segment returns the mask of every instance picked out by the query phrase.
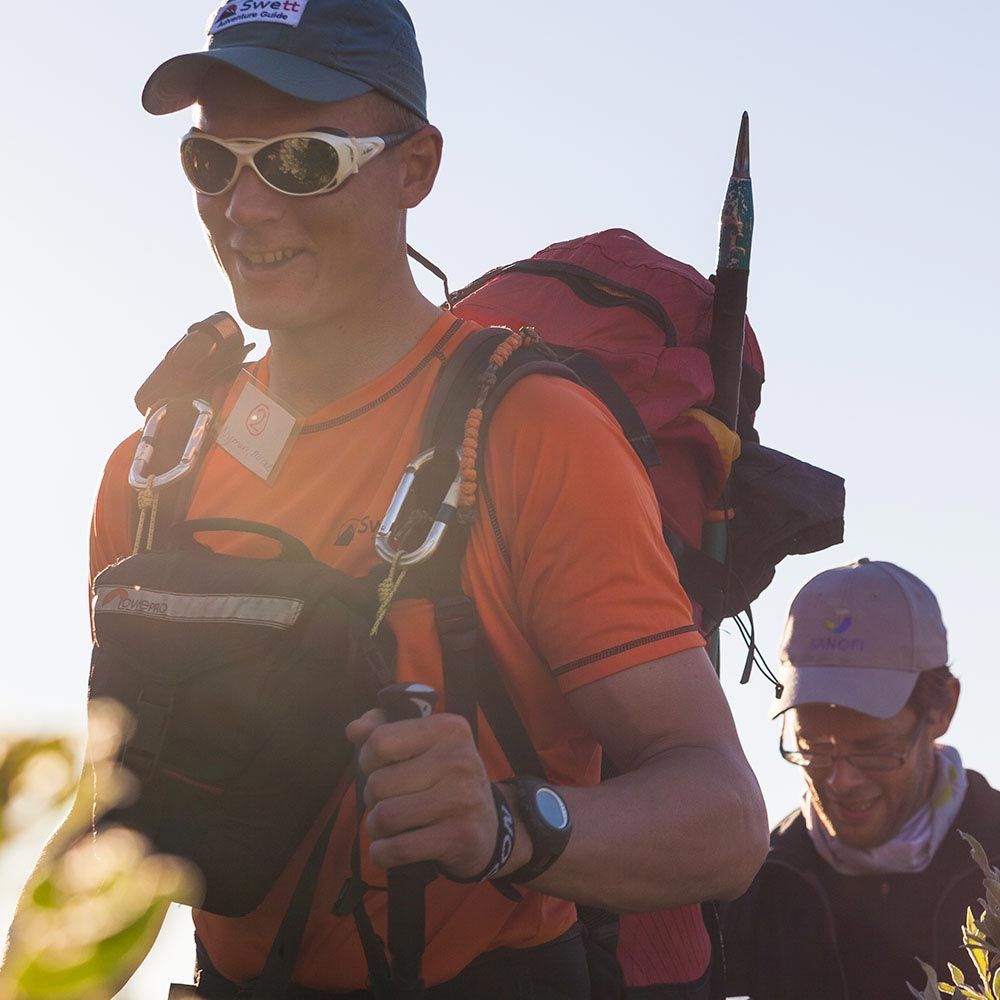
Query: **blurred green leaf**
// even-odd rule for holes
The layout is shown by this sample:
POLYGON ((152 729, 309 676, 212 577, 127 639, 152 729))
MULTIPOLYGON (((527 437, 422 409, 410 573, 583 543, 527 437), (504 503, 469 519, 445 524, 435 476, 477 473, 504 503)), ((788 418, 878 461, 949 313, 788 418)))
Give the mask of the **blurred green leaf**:
POLYGON ((108 996, 109 984, 116 982, 119 970, 129 955, 139 948, 146 948, 155 938, 161 924, 164 901, 157 901, 135 920, 115 935, 97 942, 92 948, 79 950, 74 963, 72 954, 59 956, 55 960, 47 954, 39 956, 25 966, 16 980, 18 995, 24 998, 57 1000, 108 996))
MULTIPOLYGON (((0 1000, 106 1000, 147 952, 157 934, 170 901, 179 898, 197 905, 201 897, 201 881, 192 867, 179 859, 153 853, 150 843, 134 832, 114 827, 95 834, 87 829, 90 819, 72 818, 51 846, 40 878, 19 910, 11 931, 10 944, 0 981, 0 1000)), ((75 788, 76 769, 68 740, 19 739, 0 742, 0 849, 12 833, 69 798, 75 788)), ((99 795, 92 804, 97 816, 129 794, 131 784, 113 763, 131 721, 120 705, 108 701, 91 703, 87 764, 99 795)))
POLYGON ((0 740, 0 846, 13 835, 67 800, 74 791, 76 783, 75 755, 69 740, 58 738, 47 739, 22 738, 16 739, 0 740))
POLYGON ((113 828, 78 843, 57 859, 15 921, 7 966, 11 995, 20 1000, 105 1000, 120 980, 122 967, 132 969, 154 941, 170 900, 177 898, 198 898, 199 886, 191 867, 178 859, 152 854, 148 842, 133 832, 113 828))

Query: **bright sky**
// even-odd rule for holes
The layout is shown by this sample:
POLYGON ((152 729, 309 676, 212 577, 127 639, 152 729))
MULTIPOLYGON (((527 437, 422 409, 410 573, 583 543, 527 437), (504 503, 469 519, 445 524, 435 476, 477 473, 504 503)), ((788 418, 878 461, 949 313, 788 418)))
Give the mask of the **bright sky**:
MULTIPOLYGON (((1000 686, 994 649, 997 483, 993 451, 1000 358, 996 274, 997 101, 1000 91, 995 48, 1000 19, 996 3, 846 0, 836 5, 697 3, 576 0, 410 0, 427 71, 431 116, 446 135, 445 163, 435 192, 411 218, 410 241, 448 271, 454 285, 555 241, 619 225, 707 273, 714 265, 718 218, 742 110, 749 109, 757 218, 748 309, 764 351, 768 377, 758 423, 764 442, 846 476, 849 508, 845 544, 820 556, 788 559, 755 609, 760 646, 773 664, 786 609, 797 588, 817 571, 865 555, 897 562, 926 579, 940 599, 964 696, 951 734, 967 762, 1000 785, 995 729, 1000 686)), ((140 109, 139 94, 148 73, 167 57, 200 48, 211 5, 198 0, 90 7, 58 0, 21 15, 23 30, 5 33, 2 61, 8 151, 0 160, 7 237, 2 241, 8 356, 2 596, 7 632, 0 729, 82 732, 88 668, 86 541, 90 507, 105 457, 137 424, 132 392, 190 323, 232 303, 200 232, 175 150, 188 114, 153 120, 140 109)), ((777 756, 766 682, 739 688, 740 644, 726 641, 723 682, 774 820, 795 806, 800 780, 777 756)), ((191 966, 186 917, 178 912, 132 989, 132 997, 157 998, 191 966)), ((34 845, 0 862, 0 931, 30 863, 34 845)))

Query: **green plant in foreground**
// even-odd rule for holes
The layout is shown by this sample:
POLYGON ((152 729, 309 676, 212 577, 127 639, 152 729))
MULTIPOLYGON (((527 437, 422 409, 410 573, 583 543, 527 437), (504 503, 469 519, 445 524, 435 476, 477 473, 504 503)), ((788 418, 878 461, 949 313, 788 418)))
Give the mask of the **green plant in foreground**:
POLYGON ((960 833, 969 845, 973 858, 984 874, 985 897, 978 900, 981 910, 980 919, 976 920, 970 906, 962 932, 963 944, 977 970, 980 982, 978 989, 967 983, 961 969, 949 962, 952 983, 938 982, 935 970, 924 962, 920 963, 929 979, 923 992, 908 984, 911 993, 921 1000, 941 1000, 942 995, 967 997, 971 1000, 1000 1000, 1000 869, 992 866, 984 849, 974 837, 960 833))
MULTIPOLYGON (((96 833, 88 829, 89 816, 50 847, 40 873, 11 930, 10 945, 0 980, 0 1000, 107 1000, 123 977, 121 969, 134 967, 154 941, 170 899, 198 899, 198 878, 189 865, 175 858, 156 854, 140 835, 114 826, 96 833)), ((0 745, 0 849, 9 832, 23 827, 25 817, 36 819, 65 801, 74 787, 71 752, 66 741, 19 740, 0 745), (57 757, 64 765, 61 771, 56 768, 57 757)), ((113 762, 127 723, 118 705, 106 703, 93 706, 90 723, 89 757, 85 774, 95 789, 107 790, 107 798, 93 803, 96 816, 129 794, 129 786, 121 781, 113 762)))
POLYGON ((74 788, 74 755, 69 741, 61 738, 42 739, 38 738, 8 739, 0 738, 0 846, 69 798, 74 788))

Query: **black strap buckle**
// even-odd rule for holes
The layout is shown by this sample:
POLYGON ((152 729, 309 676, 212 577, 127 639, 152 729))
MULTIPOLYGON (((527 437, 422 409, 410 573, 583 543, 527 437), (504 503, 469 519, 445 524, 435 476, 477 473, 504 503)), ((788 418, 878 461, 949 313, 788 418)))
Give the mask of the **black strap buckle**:
POLYGON ((473 601, 463 594, 438 599, 435 603, 435 618, 438 634, 442 643, 448 646, 449 651, 458 652, 468 652, 475 648, 479 633, 478 619, 473 601))

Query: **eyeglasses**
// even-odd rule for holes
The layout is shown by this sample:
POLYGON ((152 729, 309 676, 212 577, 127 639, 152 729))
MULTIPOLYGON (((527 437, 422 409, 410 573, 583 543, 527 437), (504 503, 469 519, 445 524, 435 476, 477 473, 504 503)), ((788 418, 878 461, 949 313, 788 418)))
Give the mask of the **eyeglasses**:
POLYGON ((846 760, 854 767, 862 771, 877 772, 893 771, 902 768, 918 741, 923 725, 922 718, 917 723, 904 752, 889 751, 843 754, 836 754, 799 749, 786 749, 783 742, 784 724, 779 735, 779 749, 783 758, 790 763, 813 770, 822 770, 832 768, 837 760, 846 760))
POLYGON ((318 128, 262 140, 247 138, 223 139, 192 129, 181 140, 181 162, 185 174, 195 190, 204 195, 221 195, 233 187, 243 166, 250 166, 261 180, 274 190, 286 195, 302 197, 327 193, 338 188, 372 158, 413 135, 417 130, 364 138, 355 138, 337 130, 318 128))

